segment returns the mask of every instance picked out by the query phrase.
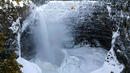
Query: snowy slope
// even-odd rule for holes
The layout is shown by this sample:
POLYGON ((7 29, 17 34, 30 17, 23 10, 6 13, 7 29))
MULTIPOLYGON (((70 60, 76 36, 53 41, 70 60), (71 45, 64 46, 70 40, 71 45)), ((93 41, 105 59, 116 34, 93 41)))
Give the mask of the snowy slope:
POLYGON ((113 37, 112 41, 112 45, 111 49, 108 53, 103 66, 97 70, 91 73, 121 73, 124 68, 124 65, 119 63, 117 59, 114 51, 115 43, 116 38, 120 35, 118 31, 118 30, 115 32, 113 32, 113 35, 112 39, 113 37))
POLYGON ((42 73, 40 68, 35 64, 24 59, 19 57, 18 60, 17 58, 18 63, 22 64, 23 68, 20 70, 24 73, 42 73))

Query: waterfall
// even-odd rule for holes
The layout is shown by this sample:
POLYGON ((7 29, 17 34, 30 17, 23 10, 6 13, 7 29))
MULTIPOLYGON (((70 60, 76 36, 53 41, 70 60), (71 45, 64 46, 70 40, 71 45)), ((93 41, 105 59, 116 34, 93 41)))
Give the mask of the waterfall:
MULTIPOLYGON (((37 53, 35 58, 32 60, 37 64, 38 64, 41 69, 42 69, 42 73, 84 73, 88 72, 89 73, 94 70, 95 70, 103 65, 104 59, 106 55, 106 51, 104 49, 100 48, 92 48, 88 46, 86 46, 79 48, 73 47, 75 48, 65 48, 66 42, 66 41, 70 41, 72 38, 68 35, 69 29, 67 29, 67 21, 70 15, 72 17, 78 14, 75 13, 78 13, 78 9, 82 3, 83 2, 77 1, 51 1, 41 6, 38 6, 33 9, 31 15, 24 21, 24 25, 22 27, 21 33, 25 30, 28 25, 32 27, 33 37, 36 45, 36 49, 37 53), (71 7, 75 6, 74 7, 74 8, 71 7)), ((90 4, 94 5, 95 1, 88 1, 84 2, 89 5, 90 4)), ((20 37, 20 36, 21 35, 17 36, 20 37)))
POLYGON ((64 19, 66 13, 68 13, 73 10, 70 10, 71 8, 74 4, 74 2, 72 1, 66 1, 66 4, 65 4, 61 1, 52 1, 47 4, 43 5, 39 7, 35 7, 37 8, 35 9, 37 17, 35 25, 35 29, 33 30, 34 34, 34 39, 38 39, 36 40, 35 41, 37 45, 36 47, 37 51, 37 56, 35 57, 39 60, 46 62, 53 63, 51 64, 58 65, 58 67, 61 63, 64 57, 64 53, 61 50, 64 48, 63 45, 65 41, 69 40, 67 35, 68 29, 66 29, 66 27, 65 23, 63 19, 64 19))
POLYGON ((39 50, 39 55, 37 56, 41 57, 42 55, 42 59, 43 57, 45 61, 50 62, 55 62, 56 61, 55 58, 54 49, 51 49, 54 47, 51 47, 49 39, 49 35, 48 32, 49 34, 48 29, 48 24, 46 23, 47 19, 45 14, 44 13, 43 14, 44 10, 39 10, 38 18, 39 17, 38 23, 39 23, 38 27, 38 31, 37 34, 38 32, 37 37, 38 38, 40 39, 39 42, 40 45, 38 45, 40 52, 39 50))
POLYGON ((17 26, 17 30, 14 30, 12 31, 15 32, 17 31, 17 38, 18 50, 18 54, 20 58, 21 56, 21 42, 20 44, 21 40, 21 35, 26 29, 34 19, 35 17, 35 12, 32 12, 32 14, 26 18, 26 19, 23 23, 21 28, 21 26, 20 21, 21 17, 18 18, 15 23, 16 25, 16 23, 20 25, 18 26, 15 25, 14 27, 16 28, 17 26), (33 19, 30 19, 31 18, 33 19))

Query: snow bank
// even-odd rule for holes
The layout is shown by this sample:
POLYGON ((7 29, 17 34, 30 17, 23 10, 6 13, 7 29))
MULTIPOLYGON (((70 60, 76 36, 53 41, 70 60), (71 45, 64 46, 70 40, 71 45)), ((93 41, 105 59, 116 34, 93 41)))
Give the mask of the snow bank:
POLYGON ((18 63, 19 63, 23 65, 23 68, 20 70, 24 73, 42 73, 41 69, 35 64, 24 59, 20 57, 17 59, 18 63))
MULTIPOLYGON (((124 68, 124 65, 119 63, 115 55, 114 49, 115 45, 116 38, 120 35, 118 31, 117 29, 117 31, 113 33, 113 37, 111 38, 113 38, 112 42, 112 46, 110 51, 108 53, 105 61, 103 67, 102 67, 99 69, 91 73, 121 73, 124 68)), ((118 51, 120 51, 119 49, 118 51)))
POLYGON ((110 60, 114 62, 113 63, 105 62, 103 66, 99 69, 93 72, 90 73, 121 73, 124 68, 125 67, 121 64, 117 63, 116 64, 117 60, 113 61, 114 60, 110 60))
POLYGON ((17 33, 18 30, 20 26, 20 21, 21 17, 19 17, 16 21, 15 23, 13 20, 12 26, 8 28, 10 29, 14 32, 12 33, 17 33))
POLYGON ((124 68, 124 66, 120 64, 117 64, 114 62, 112 62, 116 64, 111 64, 112 63, 105 62, 103 66, 104 67, 102 67, 99 69, 91 73, 121 73, 124 68))

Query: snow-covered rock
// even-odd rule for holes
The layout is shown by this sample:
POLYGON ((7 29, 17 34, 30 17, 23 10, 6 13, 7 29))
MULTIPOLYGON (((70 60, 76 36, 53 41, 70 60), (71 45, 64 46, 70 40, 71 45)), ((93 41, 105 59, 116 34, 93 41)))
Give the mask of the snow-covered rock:
POLYGON ((19 1, 19 4, 17 1, 9 0, 11 4, 12 2, 13 6, 17 6, 22 7, 25 5, 27 5, 32 2, 29 0, 23 0, 19 1))
POLYGON ((113 53, 113 50, 111 49, 108 54, 107 56, 107 60, 108 58, 110 59, 105 61, 103 66, 97 70, 93 72, 90 73, 121 73, 124 68, 124 65, 120 64, 116 58, 113 53))
POLYGON ((12 33, 16 33, 20 27, 20 18, 21 20, 20 16, 16 21, 15 23, 13 20, 12 26, 8 29, 10 29, 14 32, 12 33))
POLYGON ((118 65, 114 66, 111 65, 107 63, 104 63, 103 67, 91 73, 121 73, 122 69, 123 71, 123 66, 118 65))
MULTIPOLYGON (((116 38, 120 35, 118 31, 118 29, 115 33, 114 31, 112 38, 113 38, 111 44, 112 42, 112 46, 111 49, 108 53, 105 61, 103 67, 102 67, 99 69, 91 73, 121 73, 123 71, 124 67, 124 65, 119 63, 119 62, 116 57, 114 50, 116 38)), ((118 51, 120 51, 119 49, 118 51)))
POLYGON ((1 5, 0 8, 1 9, 2 9, 1 5))
POLYGON ((21 71, 24 73, 42 73, 41 68, 40 70, 39 66, 34 63, 28 61, 23 58, 20 57, 17 59, 18 63, 22 64, 23 68, 21 68, 21 71))

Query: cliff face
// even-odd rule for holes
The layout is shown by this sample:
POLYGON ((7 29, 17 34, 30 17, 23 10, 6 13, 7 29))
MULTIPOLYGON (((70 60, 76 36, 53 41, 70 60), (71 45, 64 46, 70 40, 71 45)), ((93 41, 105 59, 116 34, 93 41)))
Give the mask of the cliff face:
POLYGON ((36 44, 34 42, 34 37, 33 33, 31 29, 32 26, 28 26, 25 30, 21 35, 21 39, 20 37, 21 41, 20 43, 21 45, 21 49, 22 55, 21 53, 22 57, 23 57, 28 60, 29 60, 35 57, 36 53, 36 44))
MULTIPOLYGON (((18 31, 19 33, 22 26, 22 23, 25 17, 24 18, 25 14, 25 11, 29 8, 28 3, 28 1, 16 0, 0 0, 0 34, 6 37, 6 39, 1 39, 0 40, 1 41, 3 41, 4 45, 1 43, 0 44, 1 48, 4 48, 0 50, 0 73, 21 73, 20 69, 21 65, 18 64, 16 60, 17 57, 15 51, 17 51, 19 47, 18 48, 17 37, 18 31)), ((0 38, 2 38, 2 36, 0 36, 0 38)))
MULTIPOLYGON (((82 18, 76 19, 76 17, 73 17, 71 22, 77 25, 74 25, 68 24, 71 25, 72 35, 74 40, 73 40, 75 45, 81 44, 80 45, 90 44, 90 46, 95 47, 101 47, 106 48, 109 52, 106 58, 105 64, 110 65, 109 67, 108 65, 108 69, 110 67, 114 68, 109 72, 114 73, 116 73, 116 69, 114 70, 117 66, 122 67, 122 65, 124 65, 124 69, 123 69, 122 73, 130 73, 130 36, 130 12, 130 1, 124 0, 116 0, 102 1, 100 0, 100 1, 93 5, 92 6, 92 8, 88 7, 91 6, 91 5, 89 5, 85 7, 84 6, 80 8, 79 12, 79 16, 77 14, 77 17, 81 17, 82 18), (114 32, 117 32, 119 35, 115 38, 112 37, 116 36, 114 34, 114 32), (113 43, 111 42, 115 39, 115 42, 113 43), (76 21, 78 22, 75 22, 76 21)), ((106 65, 105 67, 107 67, 106 65)), ((121 71, 121 68, 120 69, 121 71)))
POLYGON ((117 38, 115 44, 114 50, 116 57, 121 64, 124 64, 125 68, 123 71, 123 73, 129 73, 130 71, 130 32, 129 34, 130 28, 130 12, 129 14, 130 10, 130 1, 124 0, 120 1, 113 1, 111 5, 110 4, 111 8, 111 15, 112 19, 116 21, 116 25, 118 26, 119 30, 119 34, 120 34, 117 38))
POLYGON ((111 47, 111 43, 112 37, 111 39, 112 35, 112 30, 114 26, 115 21, 111 20, 109 16, 108 10, 107 10, 106 6, 98 2, 93 5, 91 3, 90 6, 88 5, 84 8, 81 7, 80 12, 78 17, 82 17, 76 20, 80 22, 76 23, 76 25, 72 26, 72 34, 74 38, 75 45, 80 44, 90 44, 90 46, 95 47, 102 47, 107 49, 108 51, 111 47), (82 18, 84 19, 81 19, 82 18))

